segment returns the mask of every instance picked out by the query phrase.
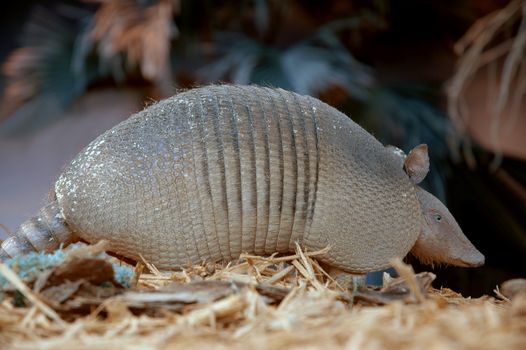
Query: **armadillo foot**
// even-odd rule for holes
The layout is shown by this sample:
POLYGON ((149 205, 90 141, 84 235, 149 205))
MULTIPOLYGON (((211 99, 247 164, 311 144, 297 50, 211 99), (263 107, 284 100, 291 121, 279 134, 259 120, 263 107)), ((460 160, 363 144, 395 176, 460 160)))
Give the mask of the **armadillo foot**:
POLYGON ((347 272, 335 267, 328 265, 324 265, 322 266, 329 275, 339 286, 345 290, 356 290, 360 286, 366 286, 366 274, 355 274, 347 272))

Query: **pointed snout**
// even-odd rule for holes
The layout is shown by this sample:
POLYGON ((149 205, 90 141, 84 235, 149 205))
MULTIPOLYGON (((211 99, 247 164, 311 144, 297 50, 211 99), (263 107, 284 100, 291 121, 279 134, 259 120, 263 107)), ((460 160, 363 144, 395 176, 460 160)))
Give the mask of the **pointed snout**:
POLYGON ((449 253, 449 259, 446 258, 446 262, 453 265, 465 267, 478 267, 484 265, 485 261, 485 257, 471 242, 464 234, 455 222, 455 226, 457 229, 452 231, 448 236, 447 245, 447 250, 449 253))
POLYGON ((457 258, 452 258, 451 260, 451 264, 453 265, 465 267, 479 267, 484 265, 485 261, 485 256, 474 247, 473 246, 473 251, 467 254, 463 254, 461 257, 457 258))
POLYGON ((417 196, 421 205, 424 220, 421 233, 411 251, 414 255, 424 262, 434 262, 466 267, 475 267, 482 266, 485 262, 485 257, 470 241, 464 234, 455 219, 444 204, 437 198, 428 192, 417 187, 417 196))

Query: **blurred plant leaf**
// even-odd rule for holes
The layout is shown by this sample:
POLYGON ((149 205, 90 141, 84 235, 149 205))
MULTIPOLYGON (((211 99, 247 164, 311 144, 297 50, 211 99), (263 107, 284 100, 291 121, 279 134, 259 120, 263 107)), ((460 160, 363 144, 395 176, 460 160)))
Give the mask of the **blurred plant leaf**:
POLYGON ((93 17, 93 12, 82 6, 68 6, 60 3, 52 8, 37 6, 31 16, 21 37, 21 47, 13 52, 6 61, 3 67, 6 83, 0 108, 0 119, 6 119, 0 126, 0 133, 13 134, 32 131, 51 121, 59 118, 64 107, 70 104, 85 91, 89 84, 97 79, 111 75, 117 81, 123 81, 138 66, 143 77, 153 82, 163 95, 170 95, 174 90, 170 64, 170 41, 177 33, 177 28, 173 24, 173 13, 178 9, 178 0, 161 0, 152 4, 144 1, 122 0, 111 1, 94 0, 101 4, 93 17))
POLYGON ((361 100, 366 99, 374 82, 371 70, 366 66, 356 61, 349 51, 340 41, 334 32, 348 25, 356 25, 357 21, 343 21, 332 23, 318 31, 313 36, 284 49, 280 49, 268 46, 243 34, 237 33, 217 33, 214 42, 218 58, 203 67, 198 73, 204 82, 229 81, 239 84, 255 83, 276 86, 295 91, 302 94, 317 95, 332 85, 338 85, 346 90, 355 98, 361 100))
POLYGON ((42 123, 56 118, 61 106, 67 105, 83 92, 88 83, 96 77, 87 69, 76 72, 72 70, 72 54, 78 39, 78 33, 83 31, 82 19, 91 14, 84 8, 60 6, 53 11, 37 5, 21 37, 22 47, 14 51, 7 59, 2 68, 6 79, 6 85, 0 110, 0 119, 10 118, 1 125, 1 132, 15 132, 20 131, 31 124, 31 128, 35 128, 42 123))
POLYGON ((262 44, 240 33, 234 33, 224 32, 222 33, 217 33, 214 41, 216 50, 217 58, 210 63, 199 69, 198 74, 203 81, 212 82, 224 80, 229 80, 233 83, 242 84, 248 84, 251 80, 252 71, 269 49, 262 44))
MULTIPOLYGON (((101 64, 111 67, 116 79, 122 79, 125 72, 136 66, 140 67, 141 76, 152 82, 169 94, 173 88, 173 83, 170 64, 170 52, 171 40, 179 35, 178 30, 173 21, 173 13, 179 11, 179 0, 161 0, 156 2, 127 0, 88 0, 101 4, 92 20, 89 32, 83 41, 84 45, 81 52, 88 53, 96 48, 101 64), (131 67, 122 67, 124 62, 131 67)), ((81 70, 83 59, 79 59, 77 65, 81 70)))
POLYGON ((316 95, 332 85, 337 85, 346 89, 353 98, 360 100, 366 99, 374 82, 370 69, 364 65, 356 61, 347 49, 341 43, 332 31, 321 31, 313 38, 297 44, 286 50, 281 57, 281 64, 288 80, 293 89, 301 94, 316 95))
POLYGON ((264 34, 267 30, 269 26, 269 11, 268 0, 254 0, 254 8, 255 14, 254 18, 255 22, 255 26, 257 30, 260 35, 264 34))

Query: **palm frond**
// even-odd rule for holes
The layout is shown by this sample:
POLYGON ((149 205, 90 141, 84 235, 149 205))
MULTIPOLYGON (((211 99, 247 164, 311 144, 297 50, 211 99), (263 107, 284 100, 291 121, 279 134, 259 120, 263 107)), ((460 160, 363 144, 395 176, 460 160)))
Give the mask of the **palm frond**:
POLYGON ((255 83, 276 86, 289 89, 303 94, 316 95, 333 85, 341 86, 354 97, 361 100, 367 98, 369 89, 375 84, 371 71, 367 66, 356 61, 347 48, 342 44, 334 33, 325 28, 313 36, 284 49, 273 47, 239 33, 220 33, 215 37, 214 44, 218 58, 202 68, 198 73, 202 81, 209 82, 225 80, 240 84, 255 83))
POLYGON ((101 4, 93 19, 88 38, 86 52, 95 47, 102 63, 115 68, 114 71, 118 72, 118 68, 122 61, 123 55, 130 67, 139 66, 142 77, 164 88, 169 88, 172 84, 170 62, 170 45, 172 40, 180 34, 173 21, 173 14, 179 11, 179 0, 162 0, 153 4, 141 5, 140 2, 129 0, 93 0, 101 4))
POLYGON ((233 83, 242 84, 247 84, 251 82, 252 73, 256 66, 268 52, 268 48, 263 44, 240 33, 221 32, 216 34, 214 41, 217 59, 216 59, 200 68, 197 73, 201 81, 208 82, 214 82, 224 80, 228 80, 233 83))
POLYGON ((322 31, 314 37, 299 43, 286 50, 280 58, 281 64, 288 80, 295 91, 303 94, 316 95, 333 85, 342 86, 354 99, 363 100, 367 98, 370 88, 375 84, 370 68, 356 61, 347 48, 343 46, 333 32, 322 31))
POLYGON ((501 127, 499 122, 507 106, 511 106, 512 120, 516 120, 519 116, 520 107, 526 96, 526 0, 512 0, 505 7, 477 20, 459 41, 455 45, 456 52, 461 55, 456 72, 447 84, 448 111, 458 132, 463 136, 462 140, 464 155, 470 166, 474 167, 476 163, 471 148, 471 144, 467 134, 467 126, 469 122, 470 112, 466 107, 464 93, 472 78, 485 67, 490 67, 498 73, 494 88, 497 93, 491 112, 493 116, 491 144, 498 153, 492 165, 493 170, 497 167, 502 159, 500 152, 500 141, 497 136, 501 127))
POLYGON ((0 118, 5 119, 10 116, 8 120, 2 124, 2 131, 14 131, 26 125, 31 116, 33 111, 38 112, 39 119, 53 119, 53 114, 58 106, 66 105, 83 92, 86 86, 92 77, 85 71, 72 71, 72 53, 78 38, 77 33, 82 32, 82 19, 90 14, 86 9, 62 6, 54 11, 43 7, 37 7, 33 13, 22 36, 22 46, 14 51, 7 59, 2 68, 2 72, 6 78, 6 85, 0 110, 0 118))

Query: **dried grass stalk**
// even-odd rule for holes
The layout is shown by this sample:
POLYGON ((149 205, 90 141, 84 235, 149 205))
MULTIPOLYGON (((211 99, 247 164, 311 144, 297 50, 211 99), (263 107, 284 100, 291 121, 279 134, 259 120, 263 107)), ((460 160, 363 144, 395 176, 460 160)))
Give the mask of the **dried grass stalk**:
POLYGON ((113 60, 121 54, 125 55, 128 63, 132 66, 139 65, 143 77, 165 88, 172 83, 170 63, 170 54, 171 40, 178 36, 178 31, 173 20, 173 13, 179 11, 179 0, 162 0, 152 5, 144 6, 138 2, 126 0, 88 0, 102 4, 95 14, 89 40, 97 47, 100 56, 109 61, 113 60))
MULTIPOLYGON (((426 273, 417 275, 399 260, 392 263, 403 279, 387 279, 384 288, 368 292, 384 293, 385 306, 357 303, 352 305, 353 298, 348 291, 343 292, 330 280, 312 257, 316 252, 303 252, 298 245, 295 255, 284 257, 268 257, 248 256, 228 265, 212 264, 190 266, 181 271, 157 271, 152 265, 149 273, 142 273, 137 280, 137 288, 104 300, 87 315, 77 314, 68 323, 59 321, 62 311, 44 314, 38 301, 29 307, 20 308, 12 306, 12 296, 8 294, 0 307, 0 347, 8 349, 171 349, 181 347, 216 349, 289 349, 293 348, 354 349, 405 349, 409 348, 458 349, 520 349, 526 345, 526 294, 518 291, 510 301, 484 297, 476 299, 467 299, 448 289, 437 290, 422 288, 433 274, 426 273), (414 300, 387 297, 409 291, 414 300)), ((359 289, 357 293, 366 293, 366 289, 359 289)))

